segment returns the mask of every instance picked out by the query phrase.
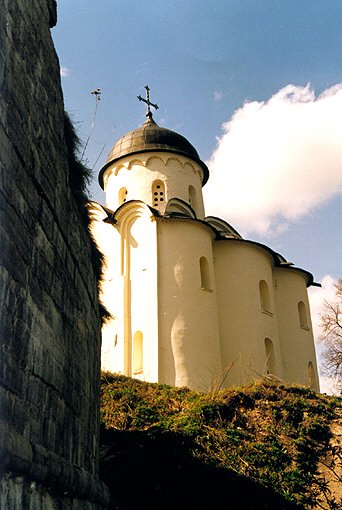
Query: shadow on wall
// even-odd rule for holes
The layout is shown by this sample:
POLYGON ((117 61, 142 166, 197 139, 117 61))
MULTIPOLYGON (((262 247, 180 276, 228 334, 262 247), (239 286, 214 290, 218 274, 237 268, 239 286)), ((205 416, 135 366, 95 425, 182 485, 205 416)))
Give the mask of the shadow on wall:
POLYGON ((221 509, 244 510, 296 510, 302 508, 284 500, 281 496, 247 478, 230 471, 217 468, 204 463, 194 458, 191 453, 194 447, 191 439, 177 433, 156 431, 123 431, 102 429, 101 433, 100 462, 100 477, 108 486, 112 495, 109 510, 183 510, 200 510, 221 509))

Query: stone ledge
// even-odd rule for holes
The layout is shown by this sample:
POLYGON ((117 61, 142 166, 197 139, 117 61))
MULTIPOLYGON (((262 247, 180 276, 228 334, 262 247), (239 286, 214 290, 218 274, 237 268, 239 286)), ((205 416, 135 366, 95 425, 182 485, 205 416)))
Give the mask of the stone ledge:
POLYGON ((87 471, 79 466, 71 464, 62 458, 40 445, 31 443, 21 435, 8 423, 4 421, 0 421, 0 453, 2 474, 11 473, 18 475, 22 475, 45 486, 48 490, 61 495, 91 501, 104 507, 108 506, 110 495, 107 486, 87 471))

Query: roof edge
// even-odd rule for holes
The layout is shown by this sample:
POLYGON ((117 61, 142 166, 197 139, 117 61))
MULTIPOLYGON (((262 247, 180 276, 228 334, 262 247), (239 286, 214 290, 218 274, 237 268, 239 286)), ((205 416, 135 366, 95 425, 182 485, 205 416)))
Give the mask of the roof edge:
POLYGON ((241 242, 251 244, 260 248, 264 250, 269 253, 272 258, 274 262, 274 266, 284 270, 295 271, 302 273, 306 276, 306 287, 315 286, 321 287, 321 284, 314 281, 314 277, 313 274, 306 270, 295 266, 283 265, 279 259, 279 255, 273 250, 268 246, 258 242, 246 239, 240 238, 228 238, 222 237, 217 239, 217 241, 241 242))
POLYGON ((132 152, 109 161, 102 167, 99 173, 98 181, 102 190, 104 190, 104 186, 103 177, 105 172, 109 166, 115 163, 120 160, 130 156, 143 153, 154 152, 167 152, 184 156, 198 164, 202 169, 203 173, 202 186, 204 186, 209 178, 209 170, 206 164, 202 160, 193 158, 187 154, 181 151, 175 149, 169 148, 168 149, 164 148, 157 148, 153 149, 145 149, 132 152))

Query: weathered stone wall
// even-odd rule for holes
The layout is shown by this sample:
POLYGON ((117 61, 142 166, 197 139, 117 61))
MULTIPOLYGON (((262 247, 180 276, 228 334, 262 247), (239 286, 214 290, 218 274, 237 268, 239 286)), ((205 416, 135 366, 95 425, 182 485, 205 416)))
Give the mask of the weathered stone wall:
POLYGON ((2 470, 0 507, 6 509, 99 508, 106 505, 108 498, 107 488, 98 480, 98 393, 100 346, 100 324, 96 283, 90 260, 90 241, 68 184, 68 170, 64 128, 64 114, 58 62, 49 31, 56 22, 56 0, 0 0, 0 148, 1 170, 0 195, 0 300, 0 359, 1 395, 0 463, 2 470))

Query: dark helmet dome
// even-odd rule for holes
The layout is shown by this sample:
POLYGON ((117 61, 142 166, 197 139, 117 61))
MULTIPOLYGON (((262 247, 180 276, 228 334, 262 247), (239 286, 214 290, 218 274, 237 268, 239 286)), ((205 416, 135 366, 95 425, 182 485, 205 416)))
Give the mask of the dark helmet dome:
POLYGON ((126 156, 143 152, 158 151, 170 152, 185 156, 191 159, 200 165, 203 171, 203 185, 207 182, 209 175, 208 167, 201 161, 196 150, 186 138, 179 134, 156 124, 151 115, 149 115, 145 123, 136 129, 125 134, 115 143, 108 156, 106 163, 99 173, 99 182, 103 190, 103 175, 108 166, 126 156))

